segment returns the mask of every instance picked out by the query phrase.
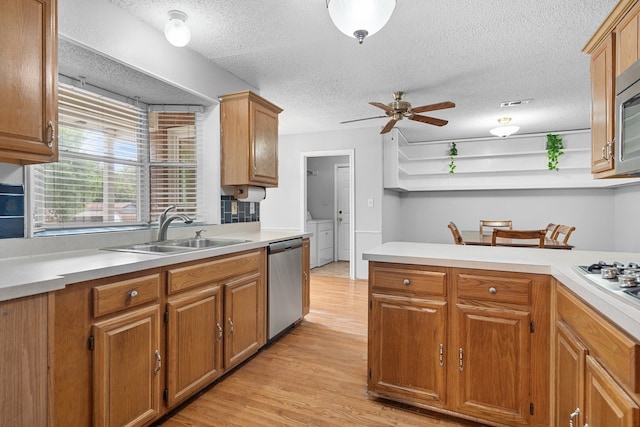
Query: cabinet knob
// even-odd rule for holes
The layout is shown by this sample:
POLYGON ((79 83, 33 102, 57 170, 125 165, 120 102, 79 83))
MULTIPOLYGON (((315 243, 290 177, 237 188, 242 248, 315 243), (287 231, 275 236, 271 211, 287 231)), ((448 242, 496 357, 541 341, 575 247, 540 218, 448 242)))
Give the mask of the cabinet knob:
POLYGON ((409 286, 410 285, 410 281, 409 279, 405 279, 404 278, 403 283, 405 286, 409 286))
POLYGON ((134 290, 130 292, 129 295, 132 298, 134 298, 138 296, 138 294, 137 290, 134 290))
POLYGON ((497 289, 494 287, 490 287, 489 289, 489 293, 491 294, 495 294, 497 293, 497 289))

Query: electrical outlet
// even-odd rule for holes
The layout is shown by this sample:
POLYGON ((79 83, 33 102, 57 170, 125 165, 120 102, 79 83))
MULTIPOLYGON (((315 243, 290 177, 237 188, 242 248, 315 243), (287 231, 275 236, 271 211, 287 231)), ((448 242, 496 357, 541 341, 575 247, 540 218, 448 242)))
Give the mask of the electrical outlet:
POLYGON ((373 208, 374 206, 374 200, 373 198, 369 198, 367 201, 367 207, 369 208, 373 208))
POLYGON ((255 204, 256 203, 252 202, 250 204, 250 214, 255 214, 255 204))
POLYGON ((232 201, 231 204, 231 213, 235 215, 238 214, 238 202, 236 201, 232 201))

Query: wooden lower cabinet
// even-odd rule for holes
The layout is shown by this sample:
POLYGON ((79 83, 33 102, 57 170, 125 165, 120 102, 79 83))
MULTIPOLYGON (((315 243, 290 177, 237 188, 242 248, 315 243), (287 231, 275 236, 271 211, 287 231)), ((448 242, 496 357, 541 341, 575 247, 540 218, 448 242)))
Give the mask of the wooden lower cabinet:
POLYGON ((370 394, 497 425, 549 425, 550 417, 549 379, 550 369, 550 280, 548 276, 532 274, 370 262, 369 371, 368 389, 370 394))
POLYGON ((222 312, 222 294, 220 285, 198 289, 170 298, 167 303, 166 319, 167 327, 167 373, 166 390, 167 406, 172 407, 179 403, 216 379, 222 374, 223 323, 222 312))
POLYGON ((615 328, 603 317, 558 283, 556 287, 557 317, 555 332, 555 425, 560 426, 565 425, 599 427, 640 427, 640 345, 615 328))
MULTIPOLYGON (((75 427, 98 426, 146 426, 258 351, 266 343, 266 249, 258 249, 188 263, 73 284, 51 294, 47 303, 50 310, 50 333, 55 337, 51 350, 52 359, 51 418, 53 426, 75 427)), ((32 425, 47 425, 35 421, 32 425)), ((42 360, 46 364, 46 353, 42 360)))
POLYGON ((93 404, 94 408, 93 427, 111 426, 138 426, 147 424, 160 414, 161 408, 160 372, 162 368, 162 354, 160 344, 160 313, 158 304, 139 309, 93 325, 93 404))
POLYGON ((48 414, 47 390, 48 378, 48 332, 47 328, 48 304, 47 294, 43 294, 0 302, 0 427, 29 426, 46 426, 48 414))
POLYGON ((254 274, 226 283, 224 287, 225 309, 225 316, 224 363, 225 369, 229 369, 245 360, 266 343, 265 292, 261 274, 254 274))

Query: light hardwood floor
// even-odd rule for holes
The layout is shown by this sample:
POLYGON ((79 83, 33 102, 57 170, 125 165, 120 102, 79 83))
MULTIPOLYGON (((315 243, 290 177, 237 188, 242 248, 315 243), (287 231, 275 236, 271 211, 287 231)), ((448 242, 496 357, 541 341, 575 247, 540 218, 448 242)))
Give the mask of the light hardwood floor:
POLYGON ((446 427, 479 426, 479 424, 457 420, 414 408, 369 398, 366 389, 367 347, 367 282, 311 274, 311 313, 289 333, 264 349, 260 353, 191 402, 170 418, 162 421, 163 427, 258 426, 435 426, 446 427))

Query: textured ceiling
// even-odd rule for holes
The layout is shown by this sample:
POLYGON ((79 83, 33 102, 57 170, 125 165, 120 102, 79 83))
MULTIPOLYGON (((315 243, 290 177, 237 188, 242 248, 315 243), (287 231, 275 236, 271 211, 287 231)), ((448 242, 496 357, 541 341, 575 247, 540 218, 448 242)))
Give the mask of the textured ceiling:
POLYGON ((193 36, 187 48, 198 52, 260 90, 261 95, 283 108, 280 121, 280 133, 288 134, 375 126, 382 129, 386 118, 341 125, 341 121, 381 115, 380 110, 368 105, 369 101, 390 102, 394 91, 402 90, 413 106, 445 101, 455 101, 457 108, 427 113, 450 121, 442 128, 404 120, 397 125, 410 141, 446 140, 489 136, 499 117, 511 116, 520 134, 590 128, 589 58, 581 49, 615 5, 617 0, 482 0, 399 0, 388 25, 361 45, 341 33, 331 22, 324 0, 108 0, 162 32, 168 10, 177 9, 186 12, 193 36), (531 103, 518 107, 500 108, 500 102, 531 99, 531 103))

